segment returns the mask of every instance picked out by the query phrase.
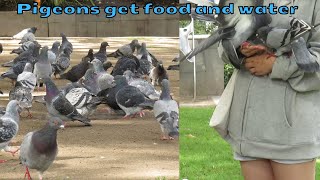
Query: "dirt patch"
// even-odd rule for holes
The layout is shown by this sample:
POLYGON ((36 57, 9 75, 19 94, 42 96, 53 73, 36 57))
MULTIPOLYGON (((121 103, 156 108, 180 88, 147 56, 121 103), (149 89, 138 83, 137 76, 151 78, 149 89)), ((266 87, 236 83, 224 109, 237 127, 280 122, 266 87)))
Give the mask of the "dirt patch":
MULTIPOLYGON (((105 106, 101 105, 95 114, 91 118, 93 127, 85 127, 80 123, 74 122, 70 122, 65 130, 60 131, 58 135, 59 153, 57 159, 45 174, 44 179, 156 179, 160 179, 164 177, 167 179, 178 179, 179 175, 179 146, 178 140, 170 141, 160 141, 160 128, 153 116, 153 112, 147 112, 145 117, 128 120, 124 120, 118 115, 101 112, 105 106)), ((101 41, 108 41, 111 47, 107 52, 111 52, 121 45, 130 42, 131 38, 72 38, 71 41, 76 49, 72 55, 72 65, 77 64, 89 48, 93 48, 96 52, 99 47, 101 41)), ((163 61, 166 67, 171 64, 171 60, 175 57, 178 51, 178 39, 174 38, 140 38, 142 42, 146 42, 152 52, 163 61)), ((20 122, 20 127, 19 134, 11 144, 18 147, 21 143, 23 138, 26 133, 40 128, 46 123, 46 108, 41 104, 33 103, 32 113, 34 117, 33 119, 22 118, 20 122)), ((0 164, 1 174, 1 179, 23 179, 24 175, 24 169, 19 163, 18 157, 13 157, 9 154, 4 152, 0 152, 0 159, 8 160, 8 163, 0 164)), ((18 47, 18 41, 14 40, 0 39, 5 49, 4 53, 0 55, 0 63, 10 60, 16 56, 8 54, 12 49, 18 47)), ((177 99, 179 95, 178 81, 179 77, 177 71, 169 71, 169 77, 171 82, 173 95, 177 99)), ((5 96, 1 96, 0 106, 7 104, 7 94, 11 88, 11 82, 8 80, 3 80, 0 85, 0 89, 5 92, 5 96)), ((38 38, 41 45, 49 45, 56 40, 60 40, 60 38, 38 38)), ((60 86, 67 83, 67 81, 61 80, 54 80, 60 86)), ((31 171, 33 178, 37 180, 37 172, 31 171)), ((1 73, 7 70, 5 68, 0 68, 1 73)), ((44 92, 36 92, 35 95, 44 94, 44 92)), ((115 58, 111 61, 115 63, 115 58)))

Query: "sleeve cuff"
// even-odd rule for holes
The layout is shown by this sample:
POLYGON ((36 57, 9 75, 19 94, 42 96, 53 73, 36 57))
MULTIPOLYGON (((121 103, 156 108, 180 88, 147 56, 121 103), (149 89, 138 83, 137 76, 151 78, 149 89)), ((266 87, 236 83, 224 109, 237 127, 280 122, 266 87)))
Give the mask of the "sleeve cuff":
POLYGON ((270 78, 273 79, 281 79, 285 81, 289 79, 292 75, 294 73, 297 71, 298 71, 298 67, 292 55, 290 58, 288 58, 283 55, 278 57, 277 57, 272 69, 272 71, 270 74, 270 78))

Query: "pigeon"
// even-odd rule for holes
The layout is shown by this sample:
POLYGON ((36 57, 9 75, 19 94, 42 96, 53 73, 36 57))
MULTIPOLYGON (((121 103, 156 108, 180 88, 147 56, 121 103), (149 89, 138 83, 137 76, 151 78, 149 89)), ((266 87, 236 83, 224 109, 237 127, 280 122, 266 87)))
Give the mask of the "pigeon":
POLYGON ((101 97, 106 101, 102 101, 106 104, 111 108, 114 110, 121 110, 121 109, 117 103, 116 98, 116 94, 117 94, 119 90, 128 85, 126 78, 123 76, 118 75, 114 77, 115 83, 116 84, 114 87, 100 91, 97 95, 97 96, 101 97))
POLYGON ((28 116, 26 117, 32 118, 32 114, 30 113, 30 109, 32 106, 33 97, 32 94, 31 89, 24 87, 21 82, 17 82, 15 85, 15 86, 9 93, 9 100, 18 100, 16 101, 20 102, 20 106, 22 109, 26 109, 28 112, 28 116))
POLYGON ((35 27, 33 27, 29 29, 28 32, 24 35, 19 43, 20 44, 22 44, 28 41, 35 41, 35 34, 37 30, 37 28, 35 27))
POLYGON ((119 58, 119 59, 115 65, 111 73, 111 75, 115 76, 118 75, 123 75, 123 73, 127 70, 131 70, 129 71, 135 72, 139 69, 140 65, 140 60, 139 62, 138 58, 133 55, 129 56, 123 56, 119 58))
POLYGON ((106 72, 103 68, 103 65, 101 61, 97 59, 95 59, 90 63, 92 63, 94 70, 99 90, 100 91, 106 89, 111 88, 115 86, 114 79, 114 77, 106 72))
POLYGON ((138 48, 139 44, 139 43, 137 39, 134 39, 130 44, 126 44, 126 45, 120 47, 119 49, 112 53, 107 55, 107 57, 112 57, 117 58, 123 56, 129 56, 133 55, 134 52, 137 46, 138 48))
POLYGON ((32 63, 26 63, 26 64, 22 73, 18 75, 17 80, 17 82, 21 83, 22 86, 31 90, 31 92, 33 92, 35 88, 36 84, 36 77, 33 73, 33 68, 31 64, 32 63))
POLYGON ((25 61, 31 62, 34 63, 36 62, 36 58, 39 54, 39 51, 41 46, 36 41, 34 42, 29 41, 28 49, 27 49, 20 54, 14 59, 13 60, 6 63, 2 64, 3 67, 11 67, 18 62, 25 61))
MULTIPOLYGON (((239 69, 243 62, 243 58, 239 57, 236 51, 237 47, 238 48, 252 36, 256 34, 254 33, 260 28, 266 26, 271 23, 272 19, 270 14, 260 14, 253 13, 249 15, 241 15, 239 11, 236 11, 232 14, 227 15, 222 13, 217 15, 216 19, 215 17, 216 15, 212 14, 201 15, 194 12, 193 17, 197 19, 210 20, 218 24, 218 30, 213 33, 213 34, 203 41, 193 50, 184 56, 181 57, 180 61, 187 59, 190 59, 194 56, 213 45, 221 40, 221 44, 228 56, 233 66, 239 69)), ((263 0, 249 0, 245 1, 227 0, 220 0, 218 6, 221 7, 229 5, 232 2, 237 10, 239 6, 262 6, 264 2, 263 0)))
POLYGON ((70 90, 69 91, 65 96, 70 103, 74 106, 81 115, 88 118, 96 109, 98 105, 99 105, 102 103, 101 98, 98 97, 89 92, 86 88, 81 87, 79 88, 74 88, 70 90))
POLYGON ((94 54, 94 58, 95 58, 99 60, 103 63, 107 60, 107 58, 106 47, 110 45, 106 42, 102 42, 100 48, 98 52, 94 54))
POLYGON ((46 87, 46 97, 45 95, 46 106, 50 115, 53 116, 59 117, 61 119, 65 121, 73 121, 77 120, 83 123, 87 126, 91 126, 90 121, 88 118, 84 117, 80 114, 78 112, 76 109, 67 99, 58 89, 54 83, 50 78, 44 78, 44 80, 46 87))
POLYGON ((66 69, 70 66, 70 56, 69 51, 68 49, 64 49, 63 52, 61 52, 57 58, 56 62, 52 64, 52 68, 53 68, 52 70, 54 74, 55 78, 58 73, 59 75, 63 74, 66 69))
POLYGON ((25 177, 27 176, 31 180, 31 175, 28 169, 33 169, 37 170, 40 180, 42 180, 44 172, 48 169, 55 159, 58 153, 57 136, 57 131, 64 128, 64 122, 60 119, 56 117, 51 117, 43 128, 39 130, 32 132, 27 133, 22 142, 20 148, 20 161, 23 166, 25 166, 26 170, 25 177))
MULTIPOLYGON (((6 110, 4 115, 0 117, 0 149, 4 149, 7 152, 9 152, 13 154, 14 155, 18 150, 18 149, 14 151, 11 150, 11 147, 8 146, 11 140, 17 135, 19 127, 19 122, 20 118, 19 115, 21 108, 20 110, 19 102, 15 100, 11 100, 7 105, 6 110)), ((0 163, 7 162, 4 160, 0 160, 0 163)))
POLYGON ((142 43, 140 47, 139 45, 137 48, 137 55, 136 55, 139 60, 142 60, 140 59, 144 56, 147 56, 143 58, 145 58, 154 66, 156 66, 158 63, 158 61, 156 57, 148 51, 146 47, 146 43, 142 43))
POLYGON ((90 63, 90 59, 89 57, 85 57, 79 64, 74 66, 66 73, 60 75, 61 80, 62 79, 66 79, 72 82, 76 82, 85 75, 86 71, 89 69, 90 63))
POLYGON ((149 75, 152 68, 152 63, 151 59, 147 58, 150 57, 148 52, 146 48, 146 44, 144 43, 142 43, 141 53, 142 55, 140 59, 138 57, 140 65, 138 69, 137 68, 137 73, 141 75, 141 76, 145 75, 149 75))
POLYGON ((61 87, 60 92, 64 95, 65 95, 71 91, 72 89, 79 88, 83 88, 84 86, 79 82, 72 82, 74 83, 69 83, 62 88, 61 87))
POLYGON ((143 79, 137 78, 134 77, 134 73, 130 72, 132 71, 127 70, 126 72, 125 70, 124 76, 126 77, 128 84, 137 88, 141 91, 144 95, 153 100, 158 100, 160 96, 160 94, 154 87, 154 86, 147 81, 143 79))
POLYGON ((159 84, 161 83, 163 79, 169 79, 168 76, 167 72, 164 67, 162 63, 163 62, 159 62, 156 67, 154 67, 151 71, 150 76, 149 76, 151 80, 153 86, 157 85, 161 85, 159 84))
POLYGON ((80 80, 82 85, 87 89, 88 89, 88 91, 95 95, 99 93, 100 91, 98 84, 97 78, 99 77, 96 74, 93 69, 88 69, 85 74, 83 78, 80 80))
POLYGON ((138 114, 139 114, 141 118, 144 114, 143 110, 148 109, 152 109, 154 104, 154 101, 150 99, 146 96, 137 88, 133 86, 127 85, 126 85, 117 92, 116 96, 116 100, 118 105, 126 114, 123 118, 128 118, 129 116, 133 116, 133 117, 138 114))
POLYGON ((160 98, 160 100, 156 101, 154 105, 154 114, 156 118, 160 125, 163 135, 161 139, 165 141, 169 135, 169 139, 174 139, 174 136, 178 136, 179 134, 178 130, 179 114, 179 110, 178 103, 171 98, 170 92, 169 81, 166 79, 164 79, 161 84, 162 84, 162 92, 160 98))
POLYGON ((65 34, 63 33, 60 34, 62 38, 62 43, 59 50, 59 53, 66 52, 65 50, 67 50, 67 54, 68 54, 70 55, 73 51, 73 46, 68 40, 65 34))
POLYGON ((2 54, 3 50, 3 46, 0 42, 0 54, 2 54))
POLYGON ((39 86, 40 88, 40 83, 43 83, 43 79, 49 77, 51 77, 52 72, 52 68, 51 64, 48 59, 48 55, 47 50, 48 52, 48 47, 46 46, 42 48, 41 51, 38 62, 35 63, 34 69, 34 73, 36 77, 37 81, 38 88, 39 86))
POLYGON ((51 64, 52 64, 56 61, 56 57, 57 58, 59 54, 59 50, 60 42, 56 41, 57 42, 54 42, 51 49, 49 50, 48 51, 48 59, 51 64))
MULTIPOLYGON (((30 29, 31 31, 31 28, 28 28, 24 29, 15 35, 14 34, 13 39, 22 39, 26 33, 27 34, 29 31, 30 29)), ((35 27, 31 27, 35 29, 37 28, 35 27)))
POLYGON ((113 65, 110 61, 107 61, 107 62, 103 64, 103 68, 106 72, 109 68, 113 67, 113 65))
POLYGON ((31 45, 40 46, 42 46, 36 41, 28 41, 24 43, 18 48, 13 50, 12 51, 10 54, 18 54, 18 55, 26 51, 30 48, 31 45))
POLYGON ((0 79, 8 78, 12 80, 12 84, 14 84, 14 83, 17 79, 18 75, 22 73, 24 69, 26 62, 22 61, 23 62, 18 62, 6 72, 2 74, 1 73, 0 79))

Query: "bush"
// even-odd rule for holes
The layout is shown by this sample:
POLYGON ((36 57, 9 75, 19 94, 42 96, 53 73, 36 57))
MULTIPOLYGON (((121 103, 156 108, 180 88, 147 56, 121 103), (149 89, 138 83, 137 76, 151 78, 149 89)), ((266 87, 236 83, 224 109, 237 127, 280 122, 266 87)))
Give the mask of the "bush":
POLYGON ((233 74, 234 68, 231 64, 225 64, 224 69, 224 87, 225 85, 225 88, 228 83, 230 79, 232 74, 233 74))

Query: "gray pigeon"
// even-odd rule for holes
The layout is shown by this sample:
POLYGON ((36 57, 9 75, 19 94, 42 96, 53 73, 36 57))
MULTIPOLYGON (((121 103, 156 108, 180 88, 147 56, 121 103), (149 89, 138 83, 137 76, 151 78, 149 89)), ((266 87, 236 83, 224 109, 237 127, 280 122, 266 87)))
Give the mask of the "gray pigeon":
POLYGON ((36 27, 32 27, 32 29, 31 27, 25 35, 24 35, 19 43, 20 44, 22 44, 28 41, 33 41, 37 40, 35 38, 35 34, 37 30, 37 29, 36 27))
MULTIPOLYGON (((5 114, 1 117, 0 118, 0 149, 4 149, 7 152, 9 152, 13 154, 13 155, 19 150, 12 151, 10 147, 9 146, 10 141, 17 135, 19 127, 19 123, 20 117, 19 118, 20 109, 19 102, 15 100, 11 100, 7 105, 5 114)), ((0 160, 1 163, 6 161, 4 161, 4 160, 0 160)))
POLYGON ((106 47, 110 45, 106 42, 102 42, 100 48, 98 52, 94 54, 94 58, 98 59, 99 60, 103 63, 107 60, 107 56, 106 47))
POLYGON ((126 45, 120 47, 119 49, 112 53, 107 55, 107 57, 112 57, 117 58, 123 56, 129 56, 134 55, 132 54, 136 51, 135 50, 139 45, 139 43, 137 39, 134 39, 130 44, 126 44, 126 45))
MULTIPOLYGON (((15 35, 14 34, 13 39, 22 39, 24 35, 28 33, 29 30, 31 30, 31 28, 27 28, 25 29, 24 29, 15 35)), ((37 27, 32 27, 35 28, 37 27)))
POLYGON ((163 62, 159 62, 156 67, 154 67, 151 71, 149 76, 151 80, 153 86, 157 85, 161 85, 159 84, 161 83, 163 79, 169 79, 167 72, 162 63, 163 62))
POLYGON ((59 117, 61 119, 65 121, 73 121, 77 120, 83 123, 87 126, 91 126, 90 121, 88 118, 84 117, 80 114, 78 112, 76 109, 67 99, 59 90, 54 83, 50 78, 45 78, 44 81, 46 85, 46 97, 45 95, 46 106, 50 115, 53 116, 59 117))
MULTIPOLYGON (((146 48, 146 44, 144 43, 142 43, 141 50, 141 55, 139 60, 139 57, 138 57, 140 64, 139 68, 137 69, 137 73, 141 75, 141 76, 145 75, 149 75, 151 71, 152 67, 153 69, 151 57, 150 58, 149 53, 146 48)), ((156 61, 155 63, 157 63, 156 61)))
POLYGON ((140 66, 140 62, 138 58, 136 56, 132 55, 130 56, 121 56, 118 60, 113 69, 111 73, 111 75, 115 76, 118 75, 123 75, 123 73, 127 70, 129 70, 136 73, 140 66))
POLYGON ((108 61, 103 64, 103 68, 106 72, 109 68, 113 67, 113 64, 109 61, 108 61))
POLYGON ((137 88, 133 86, 127 85, 126 85, 117 92, 116 96, 116 100, 118 105, 126 114, 123 118, 128 118, 129 116, 133 116, 133 117, 138 114, 139 114, 141 118, 144 114, 143 110, 148 109, 152 109, 154 104, 154 101, 150 99, 146 96, 137 88))
POLYGON ((97 78, 98 78, 98 77, 94 71, 94 70, 90 68, 90 69, 87 70, 83 78, 81 79, 80 80, 81 84, 87 89, 88 89, 88 91, 95 95, 99 93, 100 91, 97 78))
POLYGON ((36 43, 35 44, 36 40, 35 42, 28 42, 30 43, 27 50, 22 52, 22 53, 17 56, 16 58, 11 61, 7 62, 1 65, 4 67, 11 67, 17 63, 20 62, 25 61, 34 63, 36 62, 36 58, 39 54, 39 52, 41 45, 36 43))
POLYGON ((79 88, 74 88, 68 91, 65 96, 68 100, 77 110, 81 115, 88 118, 96 109, 98 105, 99 105, 102 103, 101 98, 97 97, 93 94, 89 92, 86 88, 81 87, 79 88))
POLYGON ((161 139, 166 140, 168 136, 170 139, 174 139, 174 136, 178 136, 179 134, 178 130, 179 114, 179 109, 178 104, 176 101, 172 100, 170 93, 169 81, 165 79, 162 82, 162 91, 161 95, 160 100, 156 101, 154 105, 154 114, 156 118, 160 125, 163 135, 161 139))
POLYGON ((145 56, 144 58, 145 58, 154 66, 156 66, 158 63, 159 62, 155 56, 147 50, 146 43, 142 43, 140 47, 139 45, 137 48, 137 55, 136 55, 139 60, 141 60, 142 57, 145 56))
POLYGON ((64 129, 64 122, 60 119, 56 117, 51 117, 46 125, 42 129, 33 132, 29 132, 24 138, 20 147, 20 161, 23 166, 25 166, 26 170, 25 176, 31 179, 31 175, 30 174, 29 169, 33 169, 37 170, 40 180, 42 180, 44 172, 48 169, 55 159, 58 153, 57 137, 57 133, 58 129, 64 129))
MULTIPOLYGON (((215 22, 219 27, 219 29, 206 39, 199 44, 196 48, 186 55, 179 60, 189 59, 221 40, 223 48, 224 48, 233 66, 239 69, 243 62, 243 59, 238 57, 236 50, 239 47, 245 42, 252 36, 255 35, 256 31, 260 28, 268 25, 272 20, 270 14, 261 14, 261 15, 254 13, 250 15, 241 15, 239 11, 235 10, 233 14, 228 14, 228 15, 221 13, 217 15, 217 17, 213 14, 199 15, 194 12, 193 17, 197 19, 208 20, 215 22)), ((235 4, 234 5, 235 9, 237 9, 241 6, 262 6, 264 2, 263 0, 249 0, 245 1, 227 0, 220 0, 218 6, 220 7, 227 6, 231 3, 235 4)), ((217 5, 216 3, 212 5, 217 5)))
POLYGON ((51 64, 53 64, 56 60, 59 54, 59 50, 60 42, 56 41, 57 42, 54 42, 51 49, 49 50, 48 51, 48 59, 51 64))
POLYGON ((114 81, 114 77, 106 72, 103 67, 103 65, 101 61, 97 59, 95 59, 90 63, 92 63, 95 73, 97 77, 96 78, 99 90, 99 91, 110 88, 114 87, 115 85, 114 81))
POLYGON ((36 81, 36 77, 33 73, 33 68, 31 64, 32 63, 26 63, 25 68, 24 66, 24 71, 20 74, 19 74, 17 78, 17 82, 20 82, 23 87, 30 89, 31 92, 33 92, 35 88, 37 80, 36 81))
POLYGON ((83 88, 84 86, 79 82, 72 82, 74 83, 69 83, 62 88, 61 87, 60 92, 64 95, 65 95, 71 91, 72 89, 79 88, 83 88))
POLYGON ((34 69, 34 73, 36 77, 37 81, 38 88, 39 86, 40 88, 40 83, 43 83, 43 79, 49 77, 47 78, 51 77, 52 72, 52 68, 51 64, 48 59, 48 55, 47 50, 48 52, 48 47, 46 46, 42 48, 41 51, 38 62, 35 63, 34 69))
POLYGON ((59 51, 59 53, 65 52, 63 51, 67 50, 67 54, 68 54, 70 55, 73 51, 73 46, 68 40, 65 34, 63 33, 60 34, 62 38, 62 41, 59 51))
POLYGON ((56 77, 57 74, 61 75, 62 74, 63 74, 66 69, 70 66, 70 55, 68 49, 64 49, 63 52, 61 52, 57 58, 56 63, 55 61, 52 65, 54 76, 56 77))
POLYGON ((16 101, 20 102, 20 107, 27 110, 28 112, 28 116, 26 117, 32 118, 32 114, 30 113, 30 109, 32 106, 32 104, 33 98, 31 89, 28 88, 23 86, 24 85, 20 82, 18 82, 14 85, 16 86, 9 92, 9 100, 18 100, 16 101))
POLYGON ((160 93, 156 90, 154 86, 147 81, 143 79, 137 78, 134 77, 134 73, 130 72, 132 71, 127 70, 126 72, 125 70, 124 76, 125 76, 127 80, 129 85, 133 86, 139 89, 144 95, 153 100, 158 100, 160 96, 160 93))
POLYGON ((19 55, 20 54, 28 50, 32 44, 36 46, 40 46, 41 48, 41 45, 36 41, 28 41, 24 43, 18 48, 13 50, 12 51, 10 54, 14 54, 14 53, 19 55))
MULTIPOLYGON (((76 82, 85 75, 86 72, 89 68, 91 59, 87 56, 83 58, 80 63, 74 66, 66 73, 60 75, 61 80, 62 79, 66 79, 72 82, 76 82)), ((92 51, 89 51, 89 53, 91 52, 92 54, 92 51)))

